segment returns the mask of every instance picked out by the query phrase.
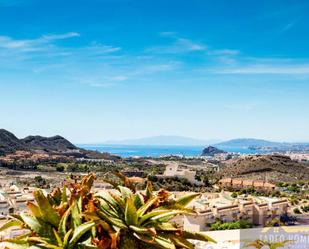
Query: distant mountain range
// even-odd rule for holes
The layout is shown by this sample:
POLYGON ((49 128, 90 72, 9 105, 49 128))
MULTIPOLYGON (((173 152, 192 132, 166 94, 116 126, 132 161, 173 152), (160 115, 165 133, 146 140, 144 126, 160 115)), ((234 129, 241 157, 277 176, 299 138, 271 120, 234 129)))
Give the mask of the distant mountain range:
POLYGON ((309 143, 297 143, 279 142, 275 142, 266 140, 250 138, 233 139, 227 141, 219 142, 219 140, 205 140, 179 136, 156 136, 152 137, 148 137, 136 139, 119 140, 107 141, 102 144, 115 145, 135 145, 152 146, 150 145, 159 146, 207 146, 211 145, 224 150, 224 148, 245 148, 258 149, 265 148, 272 149, 270 148, 283 149, 296 149, 305 147, 309 147, 309 143))
MULTIPOLYGON (((104 144, 115 145, 134 145, 157 146, 207 146, 211 145, 221 150, 232 148, 266 149, 272 151, 289 150, 309 150, 309 143, 297 143, 275 142, 265 140, 249 138, 241 139, 235 139, 219 143, 218 140, 205 140, 179 136, 156 136, 152 137, 149 137, 137 139, 131 139, 105 142, 104 144)), ((14 134, 4 129, 0 129, 0 155, 14 152, 18 150, 39 150, 52 153, 56 152, 60 153, 70 151, 78 150, 82 157, 83 156, 94 158, 102 158, 102 153, 82 149, 76 146, 66 139, 60 136, 47 137, 37 136, 31 136, 21 139, 17 138, 14 134)), ((104 156, 108 158, 108 153, 104 156)))
POLYGON ((239 148, 258 147, 274 147, 281 146, 289 143, 285 143, 275 142, 259 139, 247 138, 243 138, 245 139, 236 139, 230 140, 215 144, 215 146, 220 147, 232 147, 239 148))
POLYGON ((268 149, 287 150, 292 149, 290 150, 296 149, 300 149, 304 148, 305 149, 309 149, 309 143, 296 143, 280 142, 276 142, 259 139, 249 138, 245 138, 243 139, 235 139, 222 142, 216 144, 213 146, 220 148, 220 149, 229 148, 241 148, 262 149, 268 149))
POLYGON ((178 136, 154 136, 152 137, 148 137, 136 139, 116 140, 108 141, 104 142, 104 144, 108 144, 127 145, 146 145, 165 146, 205 146, 213 143, 217 143, 219 141, 217 140, 205 140, 186 137, 178 136))

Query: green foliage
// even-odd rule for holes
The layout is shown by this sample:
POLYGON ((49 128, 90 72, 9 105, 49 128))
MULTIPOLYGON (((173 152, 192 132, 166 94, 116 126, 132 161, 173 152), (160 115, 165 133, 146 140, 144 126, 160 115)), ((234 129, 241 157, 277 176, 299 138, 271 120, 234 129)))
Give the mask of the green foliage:
POLYGON ((223 223, 220 221, 215 222, 217 223, 211 224, 211 230, 228 230, 239 229, 252 228, 253 226, 253 225, 250 221, 242 220, 238 220, 240 221, 230 222, 223 223))
POLYGON ((276 218, 273 219, 266 224, 267 227, 274 227, 283 226, 284 224, 280 219, 276 218))
POLYGON ((40 188, 44 188, 44 187, 47 183, 45 179, 43 177, 39 176, 35 176, 34 178, 35 184, 36 187, 40 188))
POLYGON ((186 191, 201 192, 205 192, 209 189, 208 188, 204 186, 198 186, 190 183, 187 179, 183 178, 171 177, 159 177, 151 175, 148 175, 148 180, 152 182, 155 190, 159 190, 159 189, 163 188, 169 191, 186 191))
POLYGON ((64 172, 67 167, 67 164, 65 163, 58 163, 56 167, 56 170, 59 172, 64 172))
POLYGON ((301 206, 302 211, 306 213, 309 212, 309 205, 305 206, 301 206))
MULTIPOLYGON (((184 248, 191 249, 195 247, 187 239, 215 242, 203 233, 193 233, 183 230, 169 222, 174 217, 180 214, 191 215, 195 212, 185 207, 199 194, 193 194, 174 200, 169 199, 170 194, 163 189, 155 193, 152 189, 152 185, 148 183, 144 194, 137 191, 134 184, 130 182, 128 178, 116 172, 119 182, 108 181, 116 187, 113 191, 103 191, 95 195, 90 191, 96 176, 91 174, 82 179, 80 183, 70 183, 62 189, 56 188, 46 197, 40 189, 34 192, 36 203, 28 203, 29 214, 13 215, 9 221, 1 227, 0 231, 13 227, 23 227, 29 231, 26 235, 4 241, 6 248, 44 248, 65 249, 84 248, 119 249, 134 248, 138 249, 147 248, 179 249, 184 248)), ((38 183, 43 180, 41 178, 37 178, 38 183)))
POLYGON ((255 240, 255 241, 247 243, 244 247, 245 248, 253 248, 260 249, 264 248, 275 249, 283 248, 288 244, 292 242, 288 240, 277 242, 269 241, 255 240))
POLYGON ((301 212, 299 208, 294 208, 293 212, 296 214, 301 214, 301 212))

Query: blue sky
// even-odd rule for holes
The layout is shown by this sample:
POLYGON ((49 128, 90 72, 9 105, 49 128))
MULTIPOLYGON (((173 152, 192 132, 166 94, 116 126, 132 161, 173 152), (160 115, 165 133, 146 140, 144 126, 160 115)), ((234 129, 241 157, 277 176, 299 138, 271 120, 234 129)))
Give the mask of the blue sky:
POLYGON ((309 141, 309 15, 309 1, 262 1, 154 0, 96 0, 80 1, 0 0, 0 102, 1 110, 0 127, 10 130, 21 137, 31 134, 53 135, 59 134, 79 143, 91 143, 114 139, 133 138, 156 135, 179 135, 205 139, 225 139, 243 137, 252 137, 283 141, 309 141))

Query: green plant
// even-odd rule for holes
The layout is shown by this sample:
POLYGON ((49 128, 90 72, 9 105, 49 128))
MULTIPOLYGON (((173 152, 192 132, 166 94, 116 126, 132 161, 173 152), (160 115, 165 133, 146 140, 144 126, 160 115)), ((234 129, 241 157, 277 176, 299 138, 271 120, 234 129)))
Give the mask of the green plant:
POLYGON ((238 220, 240 221, 228 222, 223 223, 220 221, 218 221, 210 226, 211 228, 211 230, 228 230, 239 229, 252 228, 253 226, 254 225, 250 222, 245 220, 238 220))
POLYGON ((152 192, 152 184, 148 183, 145 192, 138 192, 132 182, 126 177, 120 174, 116 174, 121 183, 109 180, 116 188, 111 191, 104 191, 94 195, 91 191, 91 187, 95 179, 95 175, 90 174, 79 183, 75 184, 67 184, 63 189, 57 188, 50 194, 45 196, 41 190, 37 190, 34 194, 36 204, 28 203, 29 214, 12 215, 11 219, 4 225, 0 229, 2 231, 14 226, 18 226, 26 229, 27 233, 22 236, 4 241, 6 248, 18 249, 31 248, 71 249, 80 248, 118 249, 164 248, 168 249, 185 248, 195 248, 187 239, 215 242, 203 233, 193 233, 183 230, 169 222, 175 216, 181 214, 192 214, 193 211, 185 207, 199 194, 191 194, 172 201, 167 191, 161 190, 156 193, 152 192))
POLYGON ((294 208, 294 210, 293 210, 295 214, 301 214, 301 212, 299 208, 294 208))
POLYGON ((271 242, 259 240, 258 240, 251 242, 245 245, 245 248, 253 248, 251 247, 258 249, 269 247, 267 248, 271 249, 276 249, 286 247, 284 246, 291 242, 291 241, 288 240, 280 242, 271 242))

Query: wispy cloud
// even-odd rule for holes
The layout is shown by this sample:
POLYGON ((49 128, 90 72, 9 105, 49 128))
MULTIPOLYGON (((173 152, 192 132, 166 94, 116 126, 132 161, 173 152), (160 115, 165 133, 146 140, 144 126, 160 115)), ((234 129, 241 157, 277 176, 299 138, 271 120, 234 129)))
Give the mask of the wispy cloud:
POLYGON ((80 34, 76 32, 67 32, 69 33, 57 34, 47 34, 35 39, 15 39, 11 37, 7 36, 0 36, 0 49, 5 50, 9 50, 9 52, 22 52, 26 53, 37 52, 43 52, 48 56, 52 54, 60 55, 63 54, 64 56, 76 53, 101 54, 112 53, 121 50, 121 47, 107 45, 100 43, 96 42, 92 42, 88 45, 81 47, 67 47, 65 48, 57 45, 57 41, 64 40, 72 38, 76 38, 80 36, 80 34))
POLYGON ((146 52, 156 53, 163 54, 169 54, 188 53, 193 52, 204 51, 207 49, 207 45, 204 44, 187 38, 179 37, 177 33, 173 32, 162 32, 158 34, 163 37, 165 37, 171 39, 171 41, 169 44, 160 46, 156 46, 146 49, 146 52))
POLYGON ((229 49, 223 49, 219 50, 212 50, 207 53, 210 55, 229 55, 227 56, 231 55, 232 56, 237 55, 241 52, 239 50, 229 49))
POLYGON ((286 75, 284 74, 296 75, 300 75, 309 74, 309 64, 296 64, 286 65, 266 64, 262 64, 258 65, 246 65, 237 67, 225 68, 220 68, 212 70, 213 72, 221 74, 281 74, 286 75))
POLYGON ((290 30, 299 22, 301 18, 296 18, 298 19, 295 19, 288 23, 281 29, 281 33, 284 33, 290 30))
POLYGON ((44 35, 38 40, 46 41, 50 41, 59 40, 75 37, 79 37, 80 35, 79 33, 75 32, 67 32, 69 33, 59 34, 50 34, 44 35))
POLYGON ((77 82, 81 84, 87 85, 91 87, 100 88, 110 88, 118 86, 120 86, 122 82, 124 82, 129 79, 128 77, 123 75, 105 76, 98 76, 84 75, 73 79, 74 82, 77 82))
POLYGON ((58 34, 54 34, 44 35, 36 39, 15 39, 11 37, 7 36, 0 36, 0 48, 5 49, 11 49, 11 50, 27 52, 42 50, 46 49, 46 46, 51 45, 54 41, 77 37, 79 36, 79 34, 75 32, 68 32, 70 33, 58 34))

